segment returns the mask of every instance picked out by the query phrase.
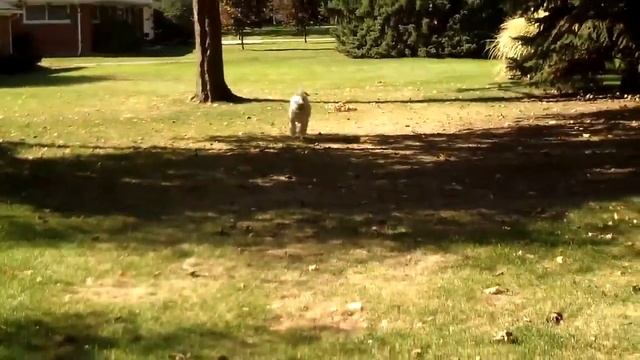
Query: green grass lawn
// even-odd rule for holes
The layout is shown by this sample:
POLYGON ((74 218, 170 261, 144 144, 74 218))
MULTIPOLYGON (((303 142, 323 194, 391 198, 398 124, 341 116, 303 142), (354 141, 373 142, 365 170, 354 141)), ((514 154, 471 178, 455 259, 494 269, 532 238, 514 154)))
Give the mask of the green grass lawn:
MULTIPOLYGON (((302 40, 303 33, 294 27, 272 26, 265 27, 254 29, 247 29, 245 36, 246 39, 252 39, 267 40, 271 41, 281 39, 287 39, 298 38, 302 40)), ((317 38, 330 38, 331 36, 330 32, 333 26, 316 26, 307 28, 307 36, 312 39, 317 38)), ((231 33, 227 32, 222 36, 226 40, 234 40, 238 38, 231 33)))
POLYGON ((496 83, 494 61, 435 59, 350 60, 336 53, 329 44, 286 43, 225 47, 225 67, 230 87, 253 103, 200 105, 187 102, 194 88, 195 68, 189 50, 175 56, 46 59, 47 71, 16 77, 0 78, 0 359, 219 359, 267 359, 562 358, 637 358, 640 354, 640 277, 640 147, 640 109, 635 102, 530 99, 538 93, 513 83, 496 83), (313 95, 312 135, 303 141, 287 138, 286 101, 301 86, 313 95), (491 341, 496 334, 507 329, 518 339, 513 343, 491 341), (564 320, 557 325, 546 320, 551 312, 561 312, 564 320), (353 111, 335 112, 337 102, 349 103, 353 111), (485 289, 499 285, 505 294, 485 294, 485 289))

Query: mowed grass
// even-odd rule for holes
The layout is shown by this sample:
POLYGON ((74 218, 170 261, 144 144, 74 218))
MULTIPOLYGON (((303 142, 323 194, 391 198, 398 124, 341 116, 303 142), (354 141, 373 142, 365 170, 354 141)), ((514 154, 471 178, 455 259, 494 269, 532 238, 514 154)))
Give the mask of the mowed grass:
POLYGON ((256 101, 243 104, 196 105, 187 101, 194 88, 193 55, 120 59, 47 59, 48 72, 0 79, 0 339, 0 358, 121 359, 195 358, 265 359, 556 358, 632 358, 640 356, 639 272, 640 172, 640 109, 628 101, 578 102, 558 99, 528 100, 534 92, 512 83, 495 83, 495 62, 445 59, 350 60, 334 52, 329 44, 291 43, 225 47, 227 81, 238 94, 256 101), (287 138, 286 99, 300 86, 312 94, 314 113, 307 141, 287 138), (518 338, 514 344, 491 341, 499 331, 510 330, 518 338), (561 312, 564 319, 558 326, 546 321, 550 312, 561 312), (336 102, 350 103, 354 111, 334 112, 336 102), (498 285, 507 293, 491 296, 482 290, 498 285))

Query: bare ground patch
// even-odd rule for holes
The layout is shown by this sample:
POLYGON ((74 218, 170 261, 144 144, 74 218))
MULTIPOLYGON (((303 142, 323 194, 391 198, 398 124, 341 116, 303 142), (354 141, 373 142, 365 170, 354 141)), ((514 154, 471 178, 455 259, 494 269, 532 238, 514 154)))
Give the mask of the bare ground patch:
POLYGON ((176 299, 188 300, 195 300, 204 293, 211 293, 232 277, 232 273, 227 266, 220 264, 215 265, 214 262, 190 257, 181 264, 170 265, 165 271, 157 273, 151 280, 134 278, 125 275, 112 278, 97 279, 87 278, 84 285, 74 287, 71 291, 71 296, 84 300, 101 303, 135 304, 147 302, 157 302, 176 299))
MULTIPOLYGON (((377 313, 384 310, 372 300, 360 299, 358 294, 363 288, 376 289, 377 295, 384 299, 402 297, 408 299, 417 299, 418 286, 423 290, 426 282, 435 287, 438 283, 437 275, 440 270, 456 261, 457 256, 441 253, 387 256, 364 267, 348 264, 346 259, 369 257, 380 258, 375 250, 354 249, 344 258, 333 262, 329 261, 325 265, 334 269, 340 268, 344 271, 338 275, 325 270, 322 266, 310 272, 303 286, 293 286, 289 283, 285 282, 274 288, 272 292, 281 294, 269 307, 274 314, 270 327, 274 330, 283 331, 299 329, 331 330, 352 333, 370 327, 372 321, 378 322, 381 316, 377 313)), ((384 328, 415 326, 410 319, 396 319, 394 323, 382 323, 384 328)))

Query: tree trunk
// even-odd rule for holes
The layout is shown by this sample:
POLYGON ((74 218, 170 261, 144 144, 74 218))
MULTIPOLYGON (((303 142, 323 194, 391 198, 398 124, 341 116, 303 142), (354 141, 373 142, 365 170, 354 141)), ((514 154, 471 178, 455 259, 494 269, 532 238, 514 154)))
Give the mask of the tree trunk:
POLYGON ((244 31, 242 30, 240 30, 240 34, 241 48, 243 50, 245 50, 244 37, 244 31))
POLYGON ((198 63, 198 75, 196 83, 196 93, 194 97, 195 100, 202 103, 218 101, 227 101, 231 102, 241 100, 230 89, 225 82, 223 62, 222 37, 222 28, 220 14, 220 7, 219 0, 193 0, 195 38, 196 48, 196 52, 198 63))
POLYGON ((303 24, 303 28, 304 42, 307 43, 307 28, 306 24, 303 24))
POLYGON ((620 89, 622 93, 636 93, 640 92, 640 72, 639 65, 638 61, 632 60, 626 63, 623 71, 620 85, 620 89))

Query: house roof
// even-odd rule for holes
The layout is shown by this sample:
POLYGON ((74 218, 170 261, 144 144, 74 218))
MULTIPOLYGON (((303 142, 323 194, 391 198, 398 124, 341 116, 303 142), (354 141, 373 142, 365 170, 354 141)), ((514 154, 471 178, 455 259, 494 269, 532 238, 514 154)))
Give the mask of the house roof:
POLYGON ((21 13, 21 10, 12 4, 5 0, 0 0, 0 15, 6 15, 18 13, 21 13))

